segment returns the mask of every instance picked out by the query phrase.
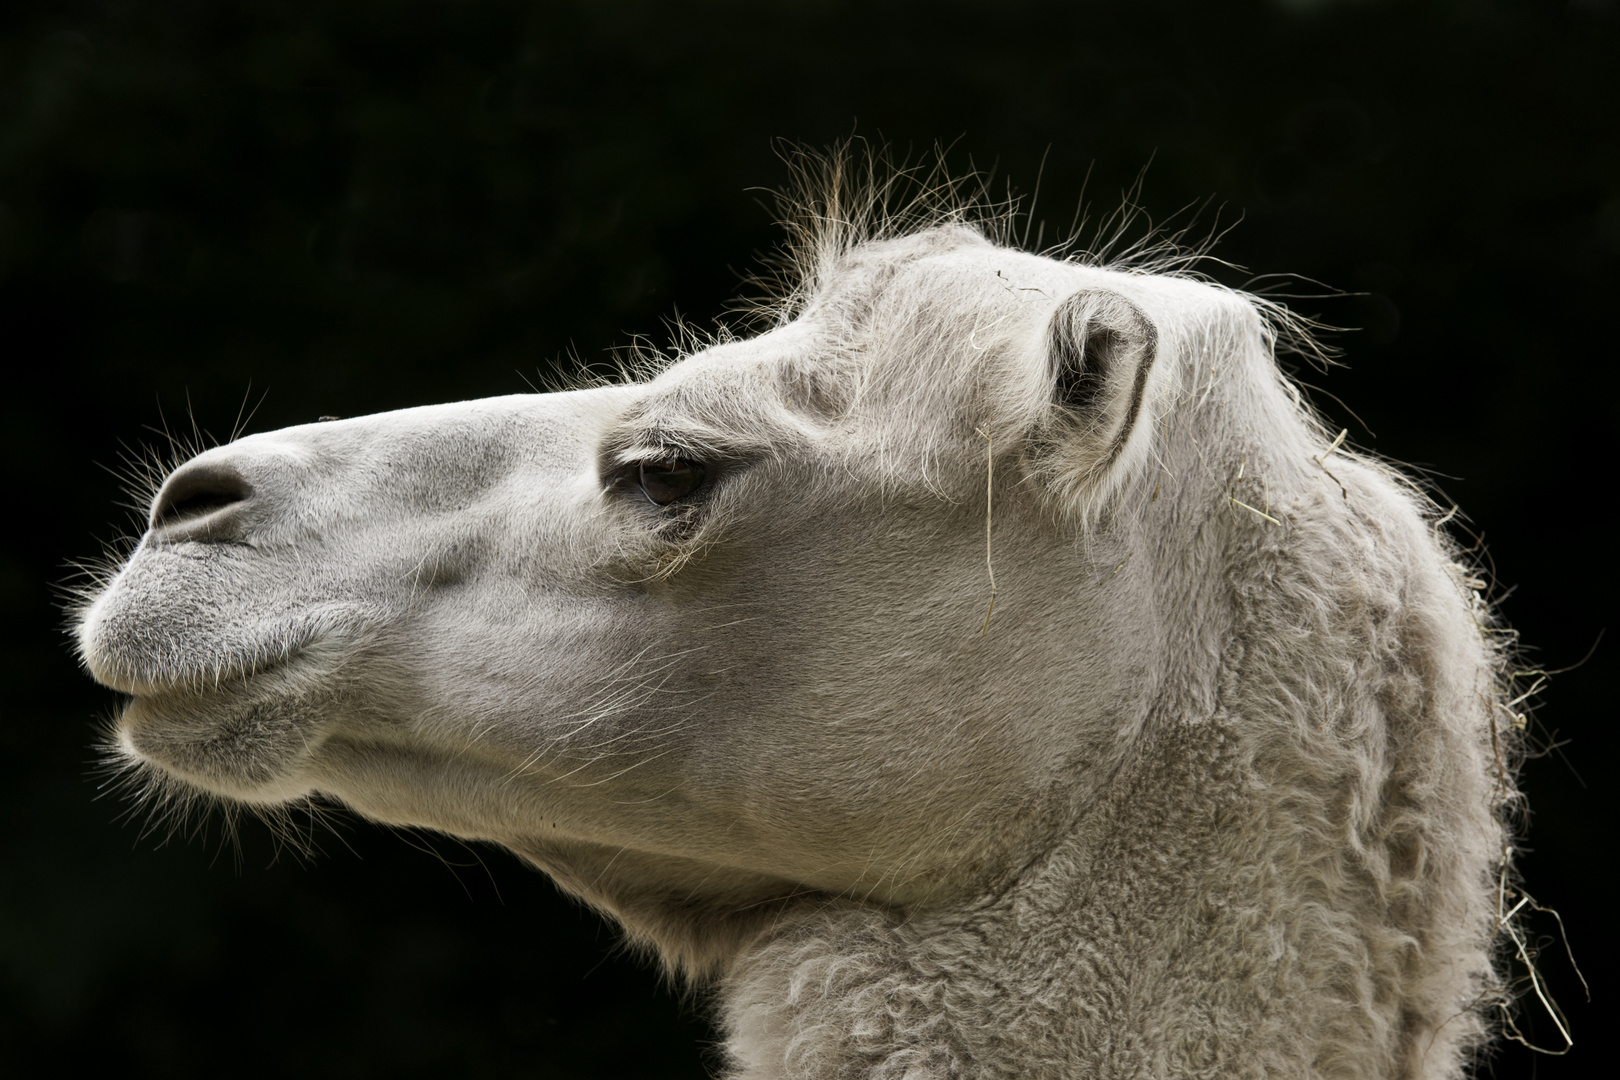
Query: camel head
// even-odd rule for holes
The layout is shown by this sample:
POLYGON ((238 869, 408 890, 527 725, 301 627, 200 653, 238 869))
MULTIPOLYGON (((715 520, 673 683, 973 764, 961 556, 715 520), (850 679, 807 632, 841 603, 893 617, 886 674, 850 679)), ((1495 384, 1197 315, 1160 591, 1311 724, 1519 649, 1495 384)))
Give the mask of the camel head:
POLYGON ((859 895, 892 904, 975 887, 1016 867, 1084 796, 1084 778, 1108 768, 1136 719, 1157 622, 1136 573, 1109 573, 1134 550, 1107 510, 1122 475, 1141 472, 1167 300, 1233 307, 1212 289, 1071 266, 995 246, 965 229, 945 228, 854 250, 798 317, 757 337, 696 350, 646 382, 413 409, 250 436, 195 456, 163 483, 138 549, 82 616, 81 655, 95 678, 132 696, 116 728, 121 753, 190 787, 249 804, 328 796, 382 822, 426 826, 510 846, 660 940, 666 918, 700 933, 803 892, 859 895))
MULTIPOLYGON (((1323 999, 1319 1024, 1276 1011, 1288 980, 1221 991, 1299 1042, 1298 1060, 1323 1062, 1324 1046, 1414 1046, 1489 986, 1483 869, 1502 852, 1486 764, 1491 661, 1445 548, 1389 470, 1334 450, 1276 368, 1265 304, 1199 280, 1031 255, 952 223, 846 244, 822 260, 769 330, 704 342, 655 372, 616 385, 464 402, 300 426, 239 439, 186 460, 161 484, 140 544, 82 608, 77 643, 92 676, 126 695, 113 752, 159 790, 259 806, 332 799, 371 819, 505 845, 688 973, 731 972, 764 1002, 771 972, 738 957, 790 924, 822 942, 799 915, 852 912, 871 955, 968 984, 969 956, 998 955, 980 1002, 1007 996, 1033 953, 997 928, 1064 925, 1069 936, 1028 984, 1101 993, 1121 1015, 1205 1000, 1204 988, 1282 964, 1323 999), (1421 934, 1453 951, 1441 976, 1345 973, 1421 934), (1187 993, 1076 970, 1109 940, 1187 993), (1399 875, 1441 875, 1461 901, 1397 912, 1399 875), (1430 842, 1361 869, 1365 854, 1439 830, 1465 838, 1451 855, 1430 842), (954 933, 973 941, 930 969, 915 957, 954 933), (1464 762, 1437 779, 1401 772, 1441 758, 1464 762), (940 911, 957 921, 905 946, 940 911), (1150 915, 1176 928, 1129 930, 1150 915)), ((733 1045, 739 1060, 774 1061, 818 1032, 873 1030, 868 1022, 773 1018, 733 1045)), ((1067 1020, 1042 1021, 1029 1040, 1065 1038, 1070 1062, 1103 1045, 1067 1020)), ((1454 1023, 1433 1058, 1448 1070, 1479 1025, 1454 1023)), ((1276 1045, 1255 1019, 1232 1053, 1276 1045)), ((959 1025, 966 1048, 984 1020, 959 1025)))

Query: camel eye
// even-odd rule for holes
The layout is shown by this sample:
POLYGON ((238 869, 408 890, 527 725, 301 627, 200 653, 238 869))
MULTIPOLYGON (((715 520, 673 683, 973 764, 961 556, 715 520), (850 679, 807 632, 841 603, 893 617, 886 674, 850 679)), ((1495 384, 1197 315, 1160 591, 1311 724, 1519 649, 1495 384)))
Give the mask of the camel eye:
POLYGON ((699 463, 682 458, 670 458, 641 462, 638 467, 638 485, 643 494, 655 505, 663 506, 692 493, 700 487, 706 475, 705 467, 699 463))

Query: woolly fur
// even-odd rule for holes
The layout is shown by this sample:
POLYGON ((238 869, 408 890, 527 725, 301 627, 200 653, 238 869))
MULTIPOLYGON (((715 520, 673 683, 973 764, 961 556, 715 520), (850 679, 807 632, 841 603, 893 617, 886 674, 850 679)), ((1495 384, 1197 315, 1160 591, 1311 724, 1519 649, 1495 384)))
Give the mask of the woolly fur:
MULTIPOLYGON (((1143 538, 1170 556, 1165 590, 1187 606, 1170 624, 1188 654, 1101 797, 1007 887, 957 908, 888 910, 836 901, 786 912, 729 964, 718 995, 739 1077, 1446 1077, 1461 1074, 1486 1046, 1490 1015, 1509 1001, 1493 961, 1506 940, 1501 895, 1513 896, 1507 818, 1517 809, 1518 728, 1502 694, 1505 636, 1425 494, 1390 465, 1339 449, 1273 361, 1276 343, 1324 360, 1305 323, 1271 300, 1223 289, 1192 271, 1204 252, 1162 232, 1119 252, 1136 213, 1128 202, 1087 251, 1070 241, 1046 253, 1072 264, 1195 283, 1206 294, 1168 334, 1182 352, 1173 378, 1159 380, 1134 453, 1107 478, 1054 476, 1040 461, 1024 463, 1057 489, 1057 513, 1096 529, 1099 517, 1132 518, 1128 531, 1178 530, 1178 540, 1143 538), (1177 510, 1151 513, 1162 494, 1177 510)), ((839 277, 897 236, 970 232, 994 244, 1014 243, 1018 214, 959 181, 884 170, 840 155, 799 161, 802 186, 783 203, 791 238, 774 302, 757 308, 781 323, 838 295, 839 277)), ((1036 428, 1012 414, 1003 428, 1036 428)))

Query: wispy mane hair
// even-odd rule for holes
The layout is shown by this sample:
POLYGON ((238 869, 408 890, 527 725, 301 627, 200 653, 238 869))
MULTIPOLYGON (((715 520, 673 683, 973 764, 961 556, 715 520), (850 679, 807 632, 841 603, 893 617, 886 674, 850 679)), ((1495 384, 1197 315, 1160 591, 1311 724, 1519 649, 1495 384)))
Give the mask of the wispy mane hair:
MULTIPOLYGON (((1232 226, 1221 224, 1219 207, 1211 213, 1210 199, 1192 202, 1157 222, 1142 204, 1143 167, 1112 209, 1094 218, 1083 188, 1068 227, 1048 241, 1046 224, 1036 216, 1040 186, 1026 199, 1008 183, 1000 196, 994 192, 995 169, 956 171, 948 161, 950 146, 938 145, 917 161, 895 155, 888 146, 853 137, 822 151, 787 143, 778 144, 789 178, 780 188, 759 189, 771 204, 784 237, 743 280, 744 292, 729 309, 746 330, 756 332, 788 324, 831 283, 841 261, 857 247, 941 227, 968 228, 993 243, 1081 265, 1128 273, 1186 278, 1228 289, 1210 271, 1244 272, 1243 268, 1216 257, 1213 252, 1232 226)), ((1238 290, 1255 306, 1278 353, 1297 355, 1319 369, 1333 363, 1338 350, 1320 340, 1318 331, 1338 329, 1289 309, 1286 298, 1343 295, 1316 282, 1307 282, 1317 293, 1284 292, 1302 280, 1291 274, 1248 278, 1238 290)))

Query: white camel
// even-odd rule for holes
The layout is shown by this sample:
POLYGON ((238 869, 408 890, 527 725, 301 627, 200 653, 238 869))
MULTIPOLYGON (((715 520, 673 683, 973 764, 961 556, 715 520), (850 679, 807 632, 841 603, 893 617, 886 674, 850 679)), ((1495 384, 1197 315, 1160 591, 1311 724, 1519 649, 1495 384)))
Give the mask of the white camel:
POLYGON ((138 548, 83 608, 78 644, 94 678, 131 696, 116 726, 117 752, 163 793, 263 806, 332 798, 373 820, 505 845, 618 923, 683 977, 713 982, 735 1077, 1453 1077, 1467 1069, 1505 992, 1492 958, 1502 897, 1512 904, 1502 812, 1516 797, 1490 612, 1412 484, 1327 437, 1274 361, 1279 309, 1185 274, 1028 253, 961 210, 905 225, 823 204, 800 223, 799 276, 765 333, 710 343, 640 382, 404 410, 259 434, 201 453, 167 477, 138 548))

